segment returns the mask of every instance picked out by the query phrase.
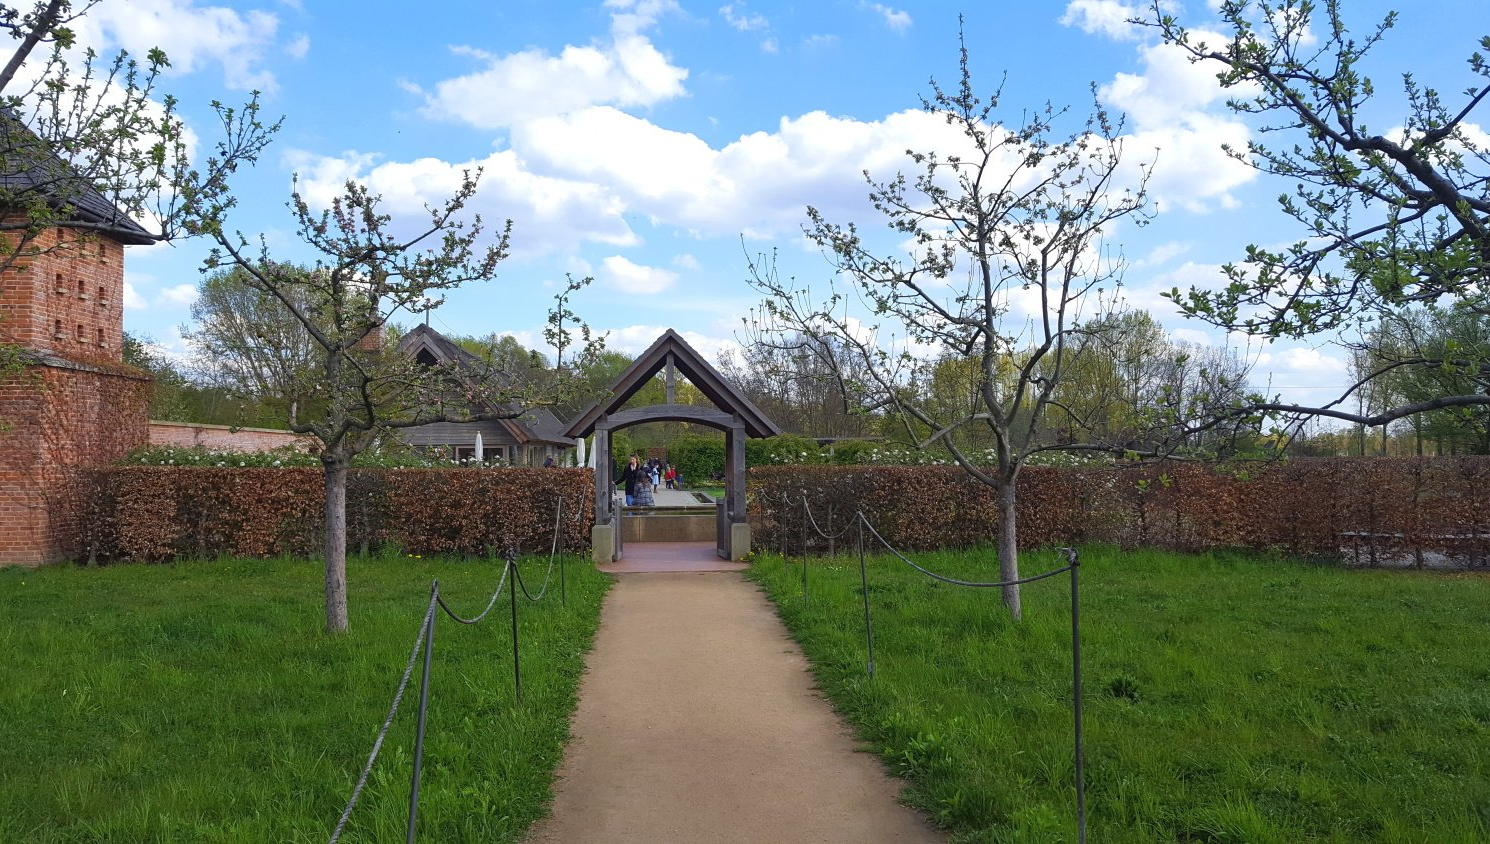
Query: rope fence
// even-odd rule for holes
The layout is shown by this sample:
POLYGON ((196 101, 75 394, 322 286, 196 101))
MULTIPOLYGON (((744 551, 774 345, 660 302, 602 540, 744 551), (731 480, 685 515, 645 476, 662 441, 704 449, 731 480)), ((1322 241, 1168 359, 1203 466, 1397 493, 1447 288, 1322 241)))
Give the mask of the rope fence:
POLYGON ((528 601, 535 603, 543 601, 558 567, 561 606, 567 606, 567 585, 564 561, 559 553, 564 510, 563 499, 556 503, 553 538, 544 579, 536 595, 529 590, 516 563, 516 549, 510 547, 505 551, 501 577, 484 610, 472 617, 464 617, 451 608, 440 591, 438 579, 432 580, 430 598, 410 655, 371 751, 348 801, 331 834, 328 844, 337 844, 357 804, 404 697, 416 663, 422 652, 423 658, 406 834, 408 844, 415 842, 426 722, 430 698, 430 674, 433 657, 435 625, 438 617, 437 608, 454 621, 463 625, 475 625, 484 620, 496 605, 505 588, 509 596, 512 642, 514 705, 521 704, 521 674, 517 595, 520 591, 528 601))
MULTIPOLYGON (((808 573, 809 530, 818 538, 827 541, 832 557, 836 539, 841 538, 850 528, 857 527, 857 545, 867 658, 866 672, 871 681, 875 673, 875 655, 868 569, 866 564, 865 531, 895 559, 923 575, 936 581, 963 588, 984 589, 1026 585, 1068 573, 1071 609, 1072 697, 1075 790, 1079 844, 1086 843, 1086 816, 1084 786, 1084 757, 1081 662, 1080 657, 1079 552, 1068 547, 1058 549, 1066 560, 1066 565, 1034 575, 1015 579, 987 582, 963 580, 934 571, 914 561, 888 542, 861 511, 856 511, 854 518, 837 532, 832 532, 831 506, 827 516, 830 530, 824 530, 813 515, 810 501, 805 492, 801 495, 802 571, 802 601, 808 601, 808 573)), ((796 498, 787 493, 781 497, 782 515, 796 510, 796 498)), ((786 526, 783 522, 778 529, 783 565, 789 567, 785 546, 786 526)), ((770 496, 763 496, 764 501, 771 501, 770 496)))

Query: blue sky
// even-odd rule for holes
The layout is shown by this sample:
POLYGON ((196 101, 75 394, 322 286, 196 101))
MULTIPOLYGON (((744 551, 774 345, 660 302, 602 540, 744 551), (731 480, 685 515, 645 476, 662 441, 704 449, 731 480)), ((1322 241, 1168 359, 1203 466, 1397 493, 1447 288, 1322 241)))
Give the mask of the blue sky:
MULTIPOLYGON (((1128 261, 1124 294, 1183 339, 1219 345, 1227 338, 1176 316, 1158 291, 1218 281, 1220 264, 1238 258, 1246 242, 1289 243, 1299 234, 1275 210, 1274 197, 1288 187, 1224 158, 1221 142, 1243 143, 1256 130, 1226 109, 1210 70, 1194 68, 1122 21, 1127 12, 1118 0, 950 3, 937 2, 608 0, 408 3, 247 0, 215 4, 190 0, 106 0, 79 30, 100 50, 164 48, 175 64, 164 86, 180 99, 189 124, 205 142, 213 138, 207 103, 240 101, 256 87, 269 114, 285 116, 284 128, 258 168, 238 175, 235 228, 266 236, 279 258, 309 259, 293 239, 284 205, 294 173, 313 202, 331 196, 346 177, 368 181, 396 217, 417 220, 421 203, 448 195, 462 166, 486 168, 476 206, 489 221, 513 219, 513 254, 492 281, 456 290, 432 320, 442 332, 512 333, 535 346, 552 288, 567 272, 597 277, 576 308, 619 349, 635 353, 670 326, 711 356, 732 345, 756 296, 745 283, 745 253, 780 249, 783 270, 816 287, 827 284, 829 266, 801 237, 806 204, 824 209, 831 219, 876 226, 861 172, 887 177, 909 167, 904 149, 935 149, 941 127, 917 109, 931 77, 955 84, 958 11, 962 11, 976 85, 987 93, 1004 80, 1003 110, 1010 120, 1048 100, 1084 109, 1094 83, 1108 108, 1128 115, 1126 150, 1135 160, 1157 155, 1151 189, 1159 212, 1152 225, 1109 233, 1128 261)), ((1411 4, 1370 67, 1382 91, 1381 126, 1397 125, 1401 69, 1450 93, 1472 83, 1463 61, 1490 27, 1490 9, 1480 0, 1424 0, 1411 4)), ((207 244, 189 241, 130 251, 125 326, 185 355, 181 336, 207 244)), ((1322 340, 1251 348, 1257 382, 1292 399, 1321 401, 1346 380, 1344 356, 1322 340)), ((1355 0, 1346 9, 1362 32, 1390 6, 1355 0)), ((1207 2, 1171 3, 1198 30, 1214 19, 1207 2)))

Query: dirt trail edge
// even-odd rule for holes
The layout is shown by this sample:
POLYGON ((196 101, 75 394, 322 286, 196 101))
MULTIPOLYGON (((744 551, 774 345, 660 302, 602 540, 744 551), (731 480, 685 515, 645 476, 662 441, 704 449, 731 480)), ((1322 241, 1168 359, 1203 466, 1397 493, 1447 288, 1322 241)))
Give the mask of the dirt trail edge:
POLYGON ((623 575, 608 595, 571 728, 573 735, 560 770, 551 817, 535 826, 528 840, 534 844, 601 842, 928 842, 945 840, 920 815, 896 802, 900 785, 886 775, 876 757, 855 751, 852 735, 814 689, 806 661, 757 587, 730 573, 669 573, 623 575))

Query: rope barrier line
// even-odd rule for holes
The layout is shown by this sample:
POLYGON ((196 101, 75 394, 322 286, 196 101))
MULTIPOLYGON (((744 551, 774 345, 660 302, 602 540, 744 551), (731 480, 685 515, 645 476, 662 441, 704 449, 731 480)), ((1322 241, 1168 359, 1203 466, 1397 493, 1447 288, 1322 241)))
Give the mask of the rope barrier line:
POLYGON ((552 557, 549 562, 547 573, 536 597, 531 594, 525 584, 520 571, 514 562, 511 567, 518 585, 526 599, 535 603, 543 598, 550 583, 554 566, 554 561, 552 557))
MULTIPOLYGON (((1072 699, 1074 746, 1074 771, 1078 844, 1085 844, 1087 830, 1084 779, 1084 756, 1080 638, 1079 579, 1080 559, 1075 548, 1058 548, 1067 561, 1067 565, 1032 576, 995 582, 977 582, 957 579, 929 570, 910 559, 886 540, 860 510, 850 525, 858 527, 857 540, 867 655, 866 671, 871 682, 875 675, 875 655, 864 538, 865 528, 888 551, 906 565, 935 580, 953 585, 972 588, 998 588, 1022 585, 1069 573, 1070 577, 1072 666, 1072 699)), ((809 522, 818 535, 831 541, 848 530, 832 536, 821 530, 812 514, 809 500, 804 492, 802 497, 803 511, 803 570, 802 593, 804 602, 807 596, 807 538, 806 527, 809 522)), ((783 501, 788 511, 793 510, 790 494, 783 494, 783 501)), ((761 499, 769 501, 769 496, 762 494, 761 499)))
POLYGON ((443 596, 436 594, 436 600, 440 608, 453 620, 461 624, 472 625, 478 623, 485 618, 494 606, 506 584, 508 571, 510 567, 504 563, 502 575, 496 590, 491 597, 488 603, 481 613, 473 618, 467 619, 455 613, 446 603, 443 596))
POLYGON ((371 752, 351 795, 349 801, 341 815, 331 835, 329 844, 336 844, 340 837, 362 792, 407 688, 408 683, 425 639, 426 632, 433 622, 437 596, 432 596, 408 661, 398 685, 392 703, 374 743, 371 752))
POLYGON ((845 536, 853 526, 852 522, 846 524, 844 528, 835 534, 829 534, 823 530, 816 521, 811 511, 808 498, 804 495, 802 499, 804 511, 808 518, 812 527, 818 534, 822 538, 832 541, 845 536))
POLYGON ((866 520, 861 511, 859 515, 868 529, 890 553, 914 569, 934 579, 954 585, 975 588, 997 588, 1027 584, 1074 570, 1073 565, 1069 564, 1063 567, 1028 577, 1005 581, 989 582, 981 582, 965 581, 939 574, 923 567, 908 558, 881 536, 871 523, 866 520))
MULTIPOLYGON (((507 586, 508 574, 512 575, 517 584, 512 590, 512 620, 515 699, 520 700, 521 693, 517 659, 518 655, 516 597, 519 588, 531 602, 541 601, 549 587, 558 553, 559 537, 562 530, 563 500, 559 499, 556 506, 556 514, 547 572, 543 584, 535 598, 524 584, 511 550, 504 561, 503 571, 496 589, 479 615, 469 618, 459 615, 446 603, 439 590, 438 580, 432 581, 430 599, 407 663, 399 681, 391 704, 351 795, 330 836, 329 844, 337 844, 364 789, 406 692, 421 651, 425 657, 419 709, 419 722, 414 755, 414 771, 411 783, 407 835, 410 842, 414 840, 418 809, 419 785, 425 724, 429 695, 429 676, 437 607, 453 620, 464 625, 474 625, 486 618, 507 586)), ((563 579, 563 565, 559 570, 563 579)))

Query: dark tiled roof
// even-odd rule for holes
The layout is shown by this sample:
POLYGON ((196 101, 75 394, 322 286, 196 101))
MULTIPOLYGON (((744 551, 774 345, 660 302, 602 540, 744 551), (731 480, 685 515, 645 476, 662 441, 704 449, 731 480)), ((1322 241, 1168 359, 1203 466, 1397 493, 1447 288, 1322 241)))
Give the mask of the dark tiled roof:
POLYGON ((109 234, 125 244, 144 245, 156 242, 150 233, 130 218, 67 163, 60 158, 26 126, 12 115, 0 111, 0 190, 11 197, 34 191, 44 196, 53 208, 71 207, 71 217, 84 222, 102 225, 109 234))

